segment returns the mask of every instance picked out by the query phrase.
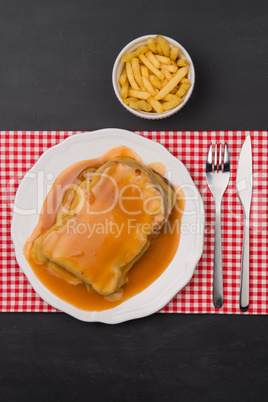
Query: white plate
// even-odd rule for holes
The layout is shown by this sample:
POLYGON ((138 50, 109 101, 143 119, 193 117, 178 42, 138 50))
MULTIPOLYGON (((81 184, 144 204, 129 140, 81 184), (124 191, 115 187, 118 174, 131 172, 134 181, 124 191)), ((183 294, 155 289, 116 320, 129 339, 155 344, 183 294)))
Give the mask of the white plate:
POLYGON ((201 256, 203 249, 204 217, 204 206, 200 195, 184 165, 160 144, 128 131, 119 129, 104 129, 89 133, 77 134, 68 138, 61 143, 48 149, 25 176, 18 189, 15 200, 11 232, 12 237, 15 247, 17 261, 33 287, 40 297, 54 307, 81 320, 91 322, 95 321, 112 324, 149 315, 157 311, 167 304, 190 280, 194 272, 195 267, 201 256), (26 241, 31 234, 38 222, 40 210, 51 185, 55 179, 65 168, 78 161, 98 157, 111 148, 120 145, 125 145, 137 152, 146 164, 156 161, 161 161, 166 166, 168 179, 174 184, 178 184, 183 188, 186 200, 184 213, 182 219, 182 232, 179 246, 176 255, 166 270, 155 282, 142 292, 112 309, 99 312, 92 312, 81 310, 60 299, 44 286, 35 275, 23 254, 23 247, 26 241))

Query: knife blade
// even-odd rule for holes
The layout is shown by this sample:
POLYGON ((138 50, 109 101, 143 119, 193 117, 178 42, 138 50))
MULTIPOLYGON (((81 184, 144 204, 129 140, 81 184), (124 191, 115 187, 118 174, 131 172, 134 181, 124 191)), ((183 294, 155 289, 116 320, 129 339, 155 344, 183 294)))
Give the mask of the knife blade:
POLYGON ((239 158, 237 170, 236 185, 238 196, 243 208, 244 218, 243 243, 241 263, 240 299, 240 309, 244 312, 248 310, 249 304, 249 255, 250 241, 249 237, 250 215, 250 211, 252 195, 252 152, 251 139, 248 134, 242 147, 239 158))

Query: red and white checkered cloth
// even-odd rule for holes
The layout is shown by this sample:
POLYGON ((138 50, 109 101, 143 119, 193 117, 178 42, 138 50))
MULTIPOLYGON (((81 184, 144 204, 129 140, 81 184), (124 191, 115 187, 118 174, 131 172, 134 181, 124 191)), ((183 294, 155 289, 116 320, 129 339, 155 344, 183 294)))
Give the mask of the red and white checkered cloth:
MULTIPOLYGON (((236 193, 235 182, 238 157, 246 134, 251 134, 253 153, 253 194, 251 214, 250 248, 250 308, 246 314, 268 314, 268 238, 267 234, 268 220, 268 198, 267 194, 268 184, 268 140, 267 131, 250 131, 176 132, 160 132, 141 132, 137 133, 162 144, 185 164, 200 192, 205 205, 206 221, 204 249, 203 255, 196 269, 192 279, 184 289, 178 294, 160 312, 188 313, 219 313, 240 314, 239 301, 241 258, 243 231, 243 216, 242 209, 236 193), (206 183, 205 172, 205 162, 209 145, 214 140, 227 142, 229 148, 231 164, 231 175, 229 185, 224 195, 222 209, 223 264, 224 274, 224 305, 222 309, 216 310, 212 303, 213 257, 214 223, 215 213, 213 199, 206 183)), ((13 203, 17 187, 21 179, 47 148, 53 146, 67 137, 77 133, 68 131, 54 132, 41 131, 35 132, 2 131, 0 140, 1 152, 0 193, 0 311, 41 312, 51 312, 56 310, 43 301, 35 292, 19 267, 16 261, 10 231, 13 203)))

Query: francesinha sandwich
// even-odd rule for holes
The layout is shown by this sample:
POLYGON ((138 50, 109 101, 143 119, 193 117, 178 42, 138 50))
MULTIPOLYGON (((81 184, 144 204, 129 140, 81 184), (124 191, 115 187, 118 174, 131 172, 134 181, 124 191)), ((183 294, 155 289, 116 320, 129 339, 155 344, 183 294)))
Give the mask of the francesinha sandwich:
POLYGON ((176 195, 171 185, 161 176, 151 168, 129 157, 124 157, 111 160, 97 167, 84 170, 66 192, 59 207, 54 224, 35 239, 31 249, 31 259, 38 264, 47 263, 50 268, 66 277, 88 285, 101 295, 109 295, 114 293, 127 281, 127 273, 130 269, 143 255, 149 247, 154 237, 158 235, 161 229, 169 217, 176 202, 176 195))

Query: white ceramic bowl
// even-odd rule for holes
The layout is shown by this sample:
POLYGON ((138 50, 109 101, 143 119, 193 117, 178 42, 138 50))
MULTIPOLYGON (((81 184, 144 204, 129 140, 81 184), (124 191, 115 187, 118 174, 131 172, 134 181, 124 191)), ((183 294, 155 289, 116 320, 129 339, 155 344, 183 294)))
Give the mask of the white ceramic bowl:
POLYGON ((192 93, 194 87, 195 81, 195 73, 194 66, 192 60, 190 56, 184 47, 178 42, 164 35, 170 46, 175 46, 179 47, 180 51, 180 56, 188 61, 189 65, 188 66, 189 70, 188 74, 188 78, 191 82, 191 86, 183 100, 181 104, 174 108, 170 110, 166 111, 161 114, 152 112, 138 111, 131 108, 124 103, 120 95, 120 89, 119 78, 123 69, 124 63, 121 62, 121 57, 125 54, 135 51, 138 47, 142 45, 146 45, 148 37, 156 37, 156 34, 152 34, 150 35, 146 35, 133 40, 129 44, 124 47, 117 57, 115 61, 113 69, 112 76, 113 87, 116 95, 123 107, 136 116, 141 118, 154 120, 161 119, 168 117, 174 114, 180 110, 186 104, 190 97, 192 93))
POLYGON ((12 239, 14 243, 16 256, 18 263, 37 293, 48 303, 54 307, 83 321, 97 321, 112 324, 148 315, 157 311, 165 305, 188 283, 192 276, 196 265, 201 256, 203 248, 204 218, 204 209, 202 199, 185 166, 164 147, 160 144, 128 131, 119 129, 104 129, 93 132, 73 135, 59 144, 48 149, 24 177, 17 191, 15 200, 11 231, 12 239), (185 208, 182 220, 182 228, 181 237, 178 249, 172 261, 162 275, 145 290, 112 309, 98 312, 82 310, 59 298, 48 289, 44 285, 36 276, 23 254, 23 247, 26 241, 38 223, 40 209, 48 192, 53 180, 66 168, 72 164, 81 160, 90 159, 101 155, 111 148, 120 145, 125 145, 137 152, 146 164, 156 161, 163 162, 167 170, 167 177, 175 184, 179 184, 183 189, 185 196, 185 208))

